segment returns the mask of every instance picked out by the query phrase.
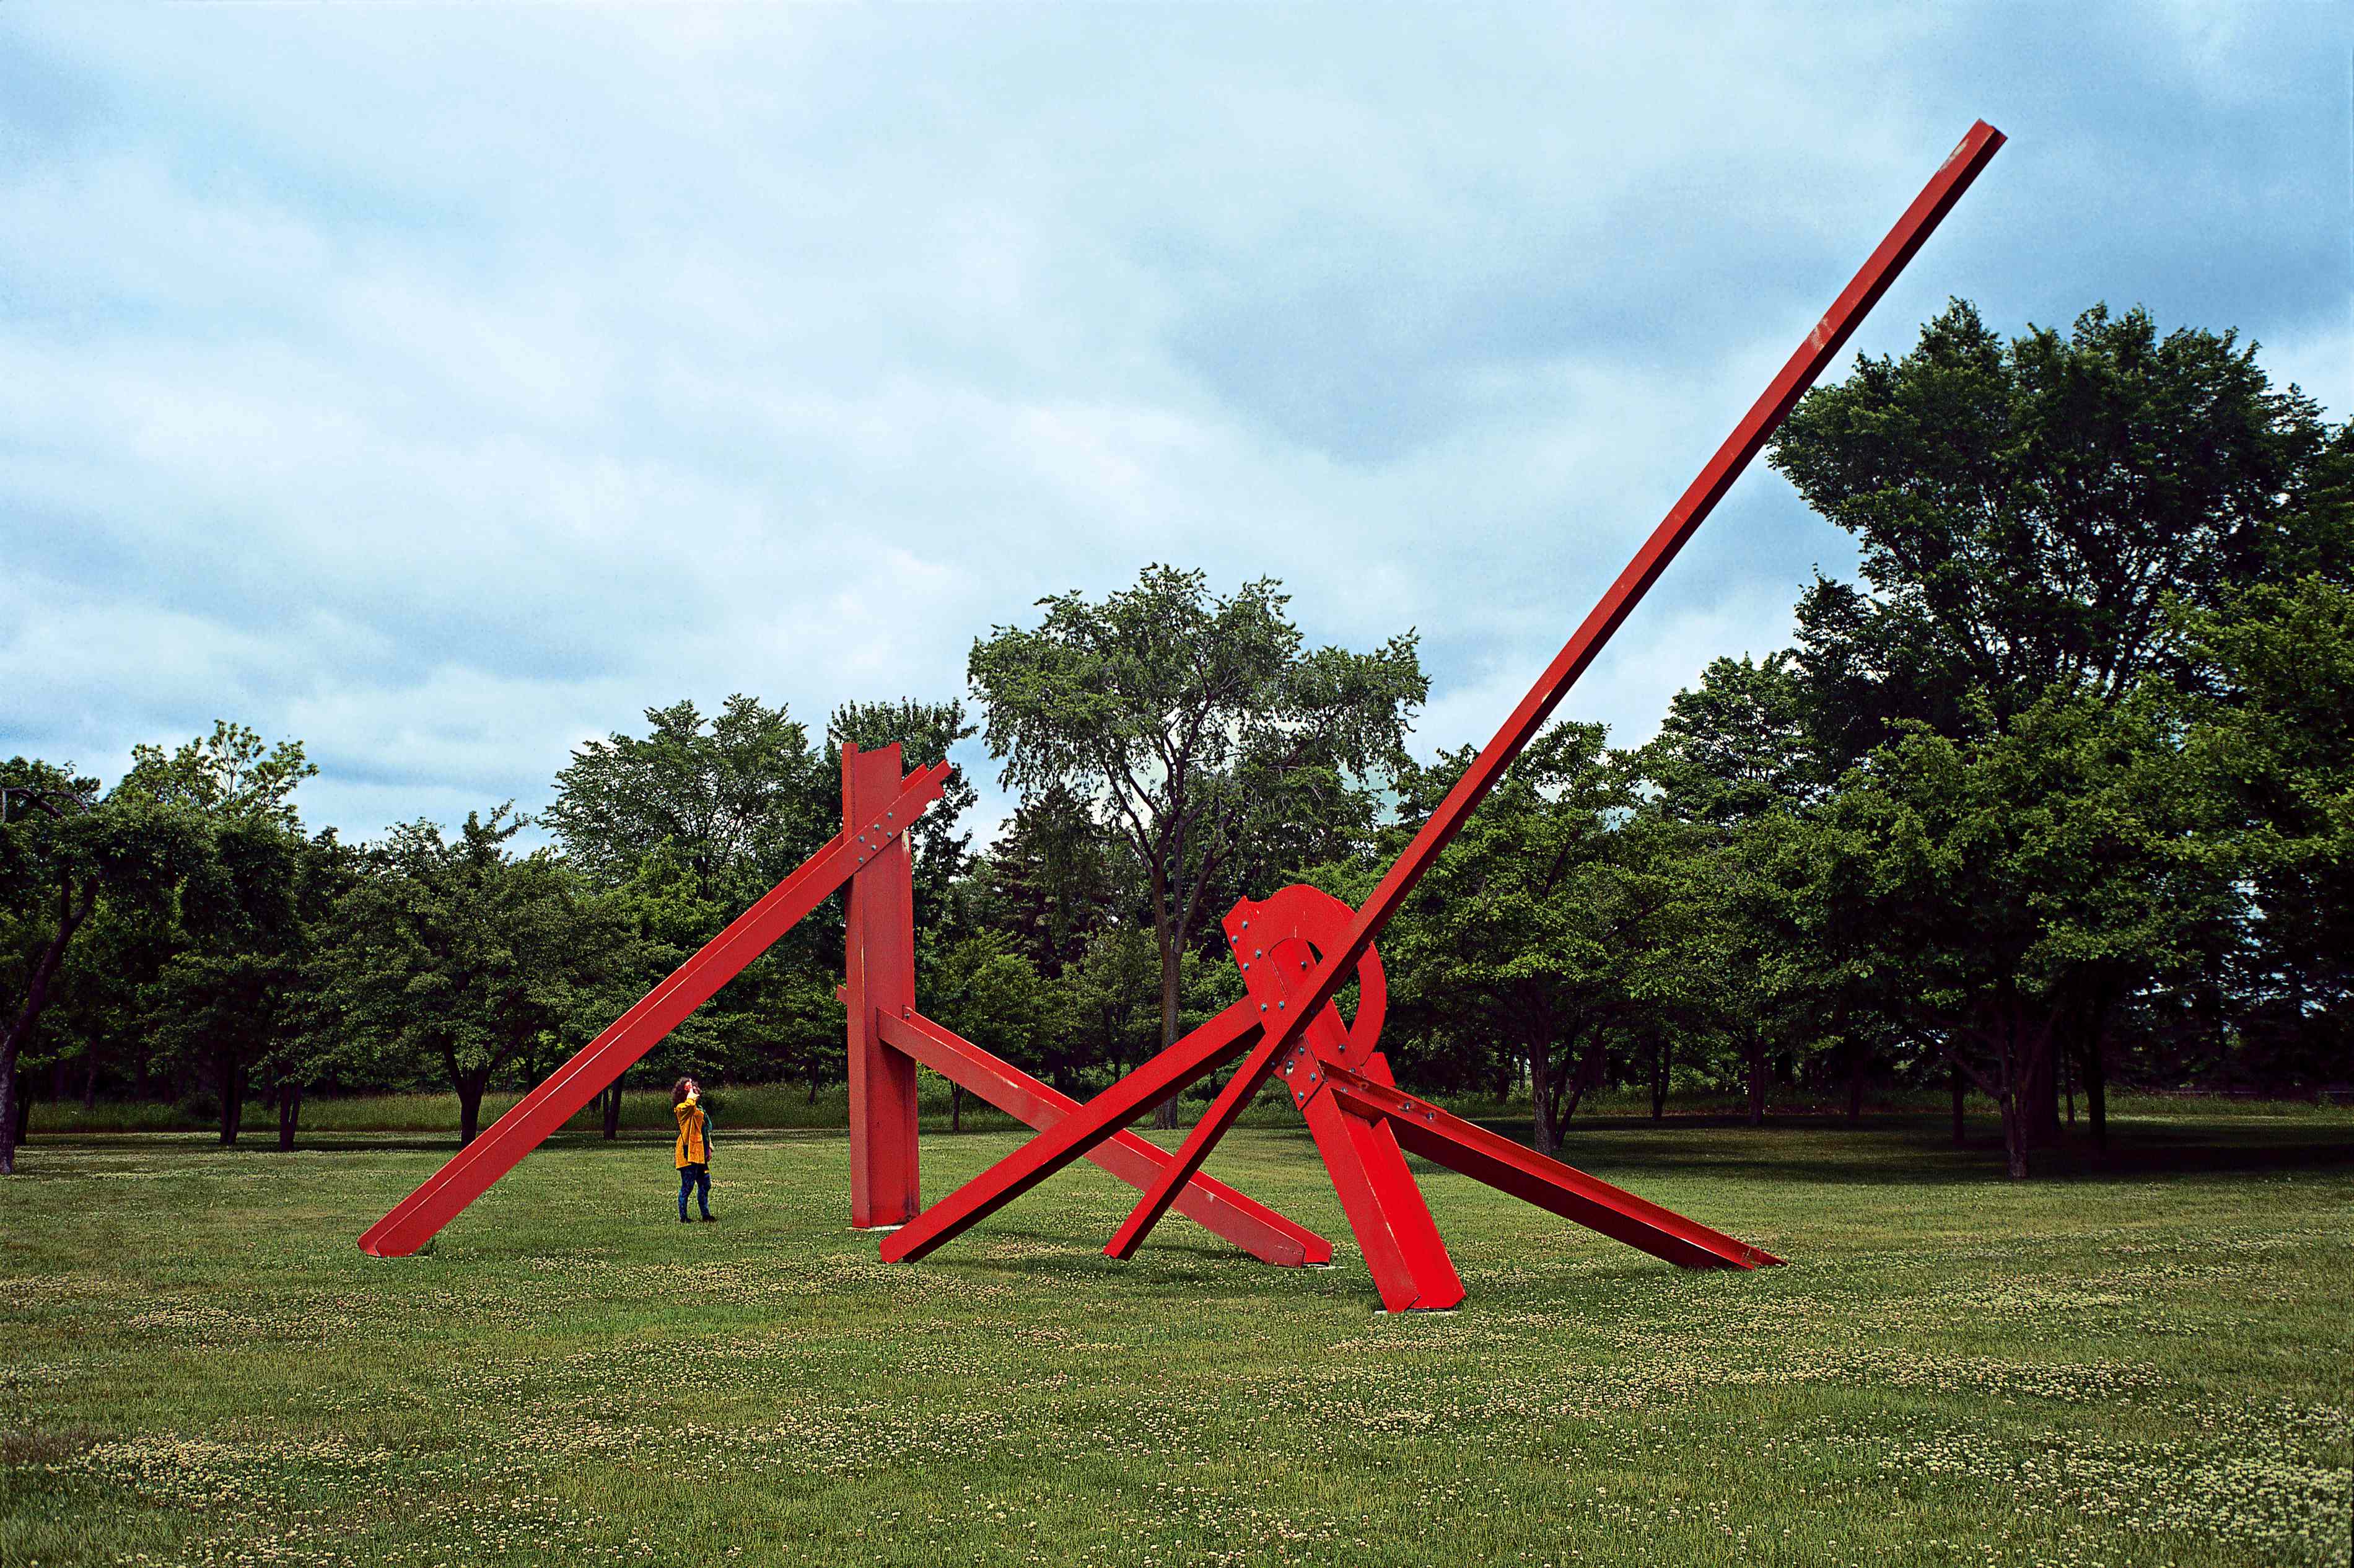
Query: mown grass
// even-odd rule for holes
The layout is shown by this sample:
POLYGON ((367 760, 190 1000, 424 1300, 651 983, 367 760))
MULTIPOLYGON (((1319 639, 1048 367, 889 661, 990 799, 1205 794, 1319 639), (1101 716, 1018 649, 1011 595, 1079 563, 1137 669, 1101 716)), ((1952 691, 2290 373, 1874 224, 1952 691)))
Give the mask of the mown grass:
MULTIPOLYGON (((922 1265, 886 1266, 846 1224, 846 1148, 838 1133, 736 1133, 715 1169, 719 1225, 678 1226, 665 1139, 560 1138, 412 1260, 367 1260, 351 1238, 449 1152, 444 1139, 336 1134, 289 1155, 175 1136, 36 1137, 0 1197, 0 1563, 2347 1563, 2353 1124, 2345 1114, 2160 1103, 2117 1118, 2114 1158, 2072 1152, 2057 1179, 2013 1187, 1988 1142, 1956 1152, 1932 1115, 1767 1127, 1606 1122, 1575 1134, 1572 1160, 1792 1259, 1760 1274, 1683 1274, 1451 1175, 1423 1177, 1472 1295, 1454 1315, 1381 1316, 1304 1137, 1269 1127, 1231 1136, 1212 1170, 1335 1237, 1339 1267, 1268 1269, 1173 1218, 1134 1265, 1100 1256, 1125 1192, 1091 1170, 1070 1172, 922 1265)), ((1012 1133, 928 1139, 926 1192, 937 1194, 1013 1146, 1012 1133)))

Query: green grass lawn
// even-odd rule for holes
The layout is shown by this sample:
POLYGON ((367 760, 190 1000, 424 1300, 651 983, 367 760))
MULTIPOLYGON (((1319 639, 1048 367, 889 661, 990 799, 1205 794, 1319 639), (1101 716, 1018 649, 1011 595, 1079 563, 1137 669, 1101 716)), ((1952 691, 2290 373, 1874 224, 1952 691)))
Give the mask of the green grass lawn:
MULTIPOLYGON (((1100 1256, 1126 1192, 1087 1167, 1065 1175, 924 1264, 886 1266, 846 1224, 846 1143, 838 1132, 737 1133, 718 1151, 716 1226, 676 1224, 667 1139, 567 1138, 534 1157, 416 1259, 367 1260, 352 1238, 449 1153, 447 1139, 334 1134, 289 1156, 175 1135, 37 1134, 0 1200, 0 1563, 2347 1563, 2354 1125, 2346 1113, 2148 1104, 2118 1119, 2116 1157, 2067 1159, 2061 1178, 2014 1188, 1990 1146, 1952 1151, 1935 1116, 1767 1127, 1609 1121, 1577 1130, 1569 1159, 1792 1260, 1760 1274, 1684 1274, 1443 1171, 1423 1178, 1471 1295, 1456 1314, 1383 1317, 1303 1134, 1260 1127, 1231 1136, 1211 1170, 1335 1238, 1336 1268, 1267 1268, 1173 1216, 1134 1265, 1100 1256)), ((926 1140, 927 1192, 936 1195, 1014 1145, 999 1130, 926 1140)))

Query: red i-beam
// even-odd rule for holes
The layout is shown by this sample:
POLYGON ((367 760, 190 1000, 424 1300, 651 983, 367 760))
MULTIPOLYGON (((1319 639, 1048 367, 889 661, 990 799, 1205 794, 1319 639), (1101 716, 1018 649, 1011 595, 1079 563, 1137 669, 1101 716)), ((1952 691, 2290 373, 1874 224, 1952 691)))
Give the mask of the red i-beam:
POLYGON ((1411 1150, 1685 1266, 1754 1266, 1778 1259, 1476 1128, 1394 1088, 1380 1054, 1341 1024, 1329 1004, 1352 975, 1375 992, 1373 942, 1418 881, 1931 233, 2003 143, 2002 133, 1980 121, 1967 133, 1394 863, 1360 910, 1318 904, 1300 888, 1236 907, 1225 928, 1248 989, 1249 1037, 1207 1027, 1178 1042, 882 1241, 885 1260, 918 1259, 1087 1153, 1142 1111, 1241 1056, 1242 1062, 1106 1250, 1129 1256, 1269 1076, 1280 1069, 1322 1156, 1388 1309, 1452 1308, 1463 1291, 1402 1154, 1411 1150))

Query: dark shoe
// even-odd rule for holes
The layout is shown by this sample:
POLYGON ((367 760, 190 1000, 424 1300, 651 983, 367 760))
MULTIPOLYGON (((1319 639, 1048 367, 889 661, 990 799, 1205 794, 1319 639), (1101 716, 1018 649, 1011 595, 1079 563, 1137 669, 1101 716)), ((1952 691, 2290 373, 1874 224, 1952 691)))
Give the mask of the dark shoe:
POLYGON ((679 1218, 679 1223, 684 1224, 682 1224, 690 1223, 687 1215, 682 1213, 679 1218))
POLYGON ((716 1216, 706 1212, 700 1215, 701 1223, 716 1223, 716 1216))

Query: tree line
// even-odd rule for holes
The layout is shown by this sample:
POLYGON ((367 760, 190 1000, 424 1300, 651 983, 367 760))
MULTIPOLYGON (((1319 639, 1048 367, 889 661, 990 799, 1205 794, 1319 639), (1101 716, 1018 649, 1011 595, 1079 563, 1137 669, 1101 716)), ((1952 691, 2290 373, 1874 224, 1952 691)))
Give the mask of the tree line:
MULTIPOLYGON (((1535 1145, 1550 1152, 1586 1097, 1602 1088, 1734 1093, 1759 1120, 1777 1083, 1844 1095, 1851 1117, 1876 1088, 1944 1086, 1993 1102, 2016 1177, 2081 1097, 2101 1138, 2109 1085, 2236 1086, 2301 1095, 2354 1075, 2354 429, 2266 376, 2253 344, 2104 309, 2006 341, 1956 301, 1903 356, 1872 359, 1800 402, 1769 455, 1809 506, 1859 541, 1857 580, 1817 577, 1799 597, 1791 648, 1711 663, 1644 745, 1615 748, 1600 726, 1561 722, 1538 738, 1429 874, 1381 942, 1393 999, 1384 1046, 1400 1080, 1424 1092, 1526 1099, 1535 1145)), ((302 829, 293 794, 313 769, 300 747, 228 723, 173 751, 143 747, 115 787, 21 757, 1 771, 0 1171, 9 1170, 36 1093, 200 1101, 233 1141, 248 1099, 268 1100, 291 1147, 306 1093, 446 1084, 472 1138, 486 1092, 535 1081, 838 830, 840 747, 904 743, 911 768, 978 734, 1016 804, 994 842, 974 847, 963 779, 913 830, 920 999, 934 1017, 1075 1095, 1099 1086, 1241 993, 1216 926, 1234 899, 1302 879, 1359 901, 1475 753, 1413 754, 1410 725, 1428 689, 1410 631, 1368 652, 1308 647, 1271 579, 1217 593, 1203 574, 1159 565, 1099 600, 1066 593, 974 642, 964 701, 851 703, 813 733, 782 705, 737 694, 711 715, 681 701, 572 754, 539 821, 554 842, 523 853, 508 804, 449 829, 421 819, 357 846, 302 829)), ((685 1023, 631 1075, 802 1082, 811 1097, 843 1079, 840 913, 823 906, 685 1023)))

